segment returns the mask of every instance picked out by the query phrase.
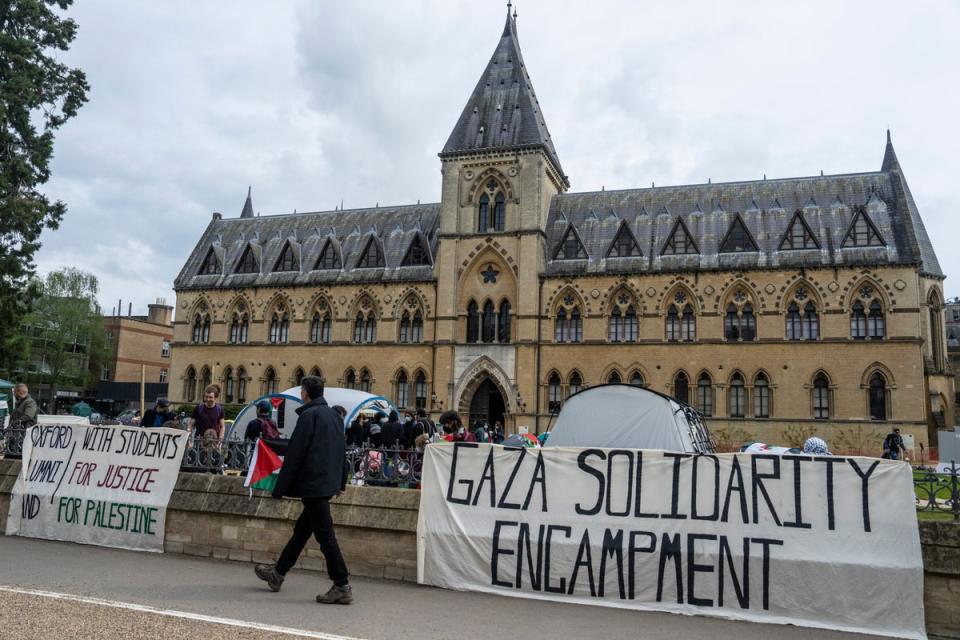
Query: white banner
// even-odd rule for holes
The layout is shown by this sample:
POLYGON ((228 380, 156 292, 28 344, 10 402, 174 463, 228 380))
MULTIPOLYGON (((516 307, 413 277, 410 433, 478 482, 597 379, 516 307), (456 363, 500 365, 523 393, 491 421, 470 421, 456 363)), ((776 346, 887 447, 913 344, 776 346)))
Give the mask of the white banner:
POLYGON ((6 534, 69 541, 138 550, 163 551, 166 509, 178 475, 188 434, 182 430, 115 426, 37 425, 25 432, 22 467, 11 495, 6 534))
POLYGON ((421 584, 551 600, 805 626, 907 638, 925 638, 923 610, 923 570, 910 466, 902 462, 862 458, 730 454, 697 456, 659 451, 560 448, 510 449, 488 444, 431 444, 426 452, 418 528, 418 579, 421 584))

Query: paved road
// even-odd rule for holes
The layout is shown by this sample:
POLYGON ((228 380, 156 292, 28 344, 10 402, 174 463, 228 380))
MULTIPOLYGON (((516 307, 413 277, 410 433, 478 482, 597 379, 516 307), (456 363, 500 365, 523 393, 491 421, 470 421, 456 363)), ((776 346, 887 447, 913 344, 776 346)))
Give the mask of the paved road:
POLYGON ((403 583, 358 579, 353 580, 356 602, 351 606, 326 606, 313 603, 314 596, 329 586, 325 576, 308 572, 291 572, 280 594, 271 593, 253 575, 250 565, 170 555, 149 554, 0 535, 0 636, 8 640, 51 638, 96 638, 100 639, 179 638, 266 640, 309 637, 339 640, 343 637, 382 640, 401 638, 466 640, 499 638, 556 640, 567 638, 637 638, 645 640, 685 640, 692 638, 763 640, 776 636, 778 640, 867 640, 866 636, 657 613, 640 613, 615 609, 447 591, 403 583))

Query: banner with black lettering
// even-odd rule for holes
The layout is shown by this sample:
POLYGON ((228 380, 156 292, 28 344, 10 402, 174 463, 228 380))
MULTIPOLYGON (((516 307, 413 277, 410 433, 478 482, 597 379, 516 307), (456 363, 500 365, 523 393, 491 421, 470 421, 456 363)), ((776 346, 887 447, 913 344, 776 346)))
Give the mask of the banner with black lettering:
POLYGON ((925 638, 923 610, 923 571, 910 466, 906 463, 858 457, 746 454, 697 455, 650 450, 549 448, 514 449, 488 444, 460 443, 427 446, 418 527, 418 581, 437 587, 628 608, 797 625, 906 638, 925 638))
POLYGON ((6 534, 150 551, 163 551, 166 508, 176 482, 187 441, 187 432, 175 429, 73 425, 37 425, 25 433, 21 470, 11 496, 6 534))

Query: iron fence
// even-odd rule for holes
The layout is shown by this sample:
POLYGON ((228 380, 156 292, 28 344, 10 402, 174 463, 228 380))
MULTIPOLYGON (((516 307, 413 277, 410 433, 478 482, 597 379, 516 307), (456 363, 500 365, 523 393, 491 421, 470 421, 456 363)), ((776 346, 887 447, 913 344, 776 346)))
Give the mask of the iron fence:
POLYGON ((960 470, 955 462, 951 462, 949 467, 944 473, 937 473, 934 469, 924 468, 914 468, 914 482, 917 510, 921 512, 946 513, 952 514, 953 521, 960 521, 960 479, 957 474, 960 470))

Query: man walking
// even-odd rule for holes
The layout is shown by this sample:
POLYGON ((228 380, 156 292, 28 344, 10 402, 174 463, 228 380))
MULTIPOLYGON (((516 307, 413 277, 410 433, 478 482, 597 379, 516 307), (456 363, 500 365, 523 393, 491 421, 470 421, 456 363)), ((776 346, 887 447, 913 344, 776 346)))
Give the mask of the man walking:
POLYGON ((895 460, 905 459, 907 452, 899 428, 895 427, 891 433, 886 436, 883 445, 883 458, 895 460), (901 451, 903 455, 901 458, 901 451))
POLYGON ((327 403, 323 397, 323 381, 317 376, 307 376, 301 382, 301 397, 305 404, 296 410, 299 416, 272 494, 275 499, 285 496, 299 497, 303 503, 303 511, 294 526, 293 534, 275 565, 259 564, 254 567, 257 577, 267 582, 270 589, 275 592, 280 590, 286 574, 294 565, 311 535, 317 539, 326 562, 327 571, 334 584, 327 593, 316 597, 317 602, 325 604, 351 604, 353 600, 348 571, 336 539, 329 503, 330 499, 341 494, 346 486, 347 464, 343 431, 343 420, 327 403))

